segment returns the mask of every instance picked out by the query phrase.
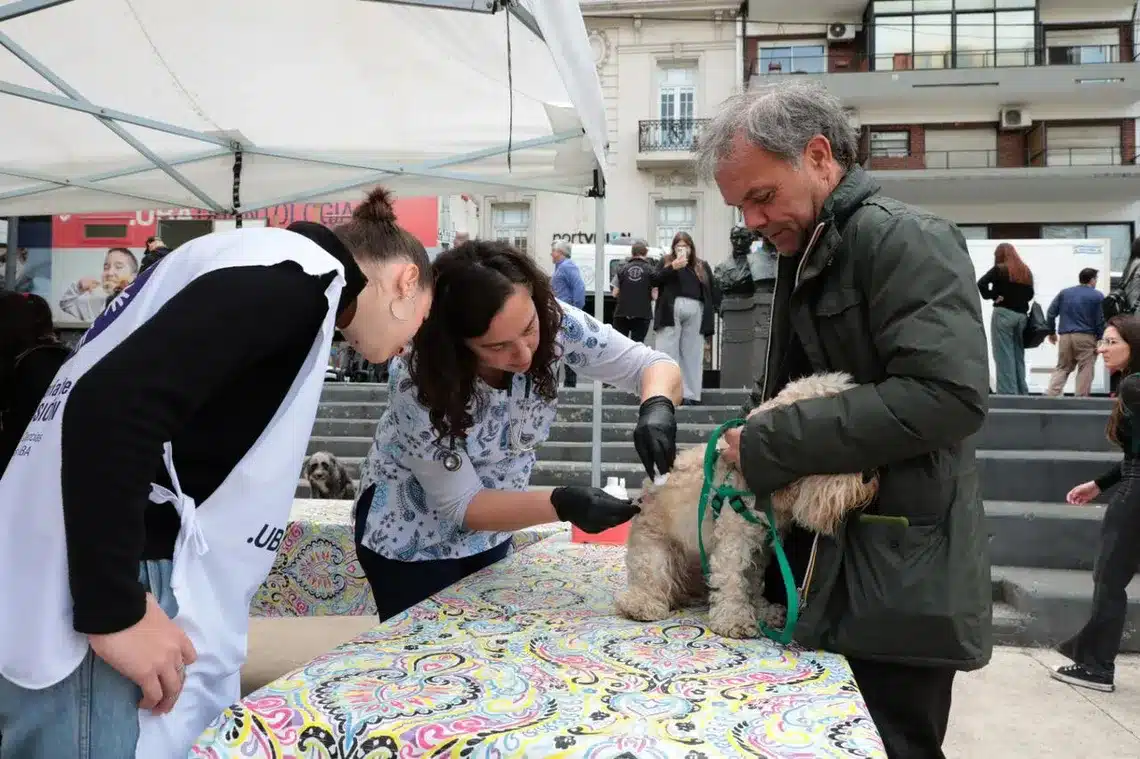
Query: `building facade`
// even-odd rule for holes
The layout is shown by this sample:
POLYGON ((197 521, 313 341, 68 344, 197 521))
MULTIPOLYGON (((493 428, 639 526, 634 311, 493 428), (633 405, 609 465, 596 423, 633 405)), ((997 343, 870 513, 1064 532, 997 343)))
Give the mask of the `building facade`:
POLYGON ((1140 220, 1140 169, 1137 165, 1137 118, 1140 107, 1140 35, 1135 0, 824 0, 795 7, 776 0, 748 0, 741 69, 748 86, 759 87, 793 76, 817 77, 845 102, 860 133, 860 161, 880 180, 889 195, 926 207, 957 222, 969 238, 1110 238, 1115 274, 1121 271, 1140 220))
MULTIPOLYGON (((606 202, 606 237, 639 237, 666 247, 678 230, 691 233, 700 255, 714 265, 729 255, 729 233, 736 214, 725 206, 714 185, 699 181, 693 171, 693 147, 711 110, 741 86, 739 2, 703 2, 699 0, 581 0, 607 108, 610 148, 606 202)), ((509 241, 531 252, 549 269, 549 249, 554 242, 593 243, 596 236, 593 199, 543 194, 514 193, 480 198, 479 223, 481 236, 509 241)))

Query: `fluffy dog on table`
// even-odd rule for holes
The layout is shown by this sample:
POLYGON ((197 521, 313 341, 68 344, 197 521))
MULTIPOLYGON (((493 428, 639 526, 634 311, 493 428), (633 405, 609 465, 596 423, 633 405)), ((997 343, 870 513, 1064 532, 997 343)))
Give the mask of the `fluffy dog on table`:
MULTIPOLYGON (((783 626, 786 610, 763 599, 763 575, 771 556, 765 510, 756 510, 754 497, 744 498, 745 504, 760 519, 757 525, 746 520, 725 503, 717 519, 708 508, 701 531, 709 560, 710 574, 707 586, 701 572, 698 541, 697 513, 703 482, 704 445, 680 452, 666 482, 658 487, 645 480, 639 514, 632 519, 627 545, 627 588, 616 597, 617 609, 623 616, 640 621, 658 621, 669 617, 673 609, 709 598, 709 629, 720 635, 736 638, 756 637, 758 619, 773 627, 783 626)), ((833 535, 846 513, 869 503, 877 493, 877 478, 855 474, 809 475, 772 494, 773 509, 781 535, 793 520, 807 529, 822 534, 833 535)), ((755 409, 752 414, 811 398, 834 395, 856 386, 846 373, 822 373, 790 382, 778 395, 755 409)), ((715 484, 727 482, 733 488, 748 489, 739 471, 718 459, 715 484)))
POLYGON ((303 469, 304 477, 310 485, 312 499, 328 499, 351 500, 355 498, 355 489, 349 473, 341 462, 331 453, 322 451, 311 454, 306 461, 303 469))

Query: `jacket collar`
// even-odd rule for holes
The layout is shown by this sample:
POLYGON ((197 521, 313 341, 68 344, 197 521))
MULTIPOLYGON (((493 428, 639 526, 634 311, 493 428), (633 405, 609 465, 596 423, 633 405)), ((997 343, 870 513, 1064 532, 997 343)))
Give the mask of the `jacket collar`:
POLYGON ((825 201, 818 217, 817 225, 810 237, 811 242, 805 249, 797 270, 797 280, 802 281, 816 276, 828 264, 842 237, 840 231, 863 202, 880 191, 881 185, 860 167, 856 166, 849 170, 825 201))

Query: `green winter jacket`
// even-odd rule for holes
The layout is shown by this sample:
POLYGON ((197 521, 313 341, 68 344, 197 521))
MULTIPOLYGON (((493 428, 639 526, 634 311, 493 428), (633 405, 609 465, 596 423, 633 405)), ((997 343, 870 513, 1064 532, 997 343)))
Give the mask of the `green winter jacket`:
POLYGON ((752 403, 773 397, 789 380, 820 371, 848 371, 861 386, 835 397, 814 399, 754 416, 744 428, 741 445, 741 468, 752 492, 771 493, 808 474, 878 471, 881 489, 875 502, 848 517, 834 539, 817 535, 804 581, 803 608, 794 636, 799 643, 859 658, 970 670, 985 666, 992 652, 992 599, 986 530, 972 436, 984 423, 988 390, 987 346, 973 268, 964 237, 952 223, 879 194, 879 185, 859 167, 850 171, 825 203, 813 239, 802 256, 780 257, 764 375, 757 383, 752 403))

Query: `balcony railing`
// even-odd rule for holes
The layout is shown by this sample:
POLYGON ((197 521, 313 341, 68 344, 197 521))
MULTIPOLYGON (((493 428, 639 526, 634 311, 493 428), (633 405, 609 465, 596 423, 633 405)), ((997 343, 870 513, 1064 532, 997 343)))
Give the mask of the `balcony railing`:
POLYGON ((749 67, 750 76, 761 76, 791 74, 856 73, 872 71, 897 71, 1048 66, 1100 64, 1134 60, 1131 49, 1115 45, 1079 45, 1075 46, 1044 46, 1032 48, 988 49, 960 49, 956 51, 918 51, 902 53, 872 54, 843 51, 820 55, 793 55, 751 60, 749 67))
POLYGON ((691 152, 695 150, 697 140, 704 125, 708 123, 709 119, 669 119, 665 120, 644 120, 639 122, 638 152, 691 152))
POLYGON ((952 150, 950 151, 926 151, 925 156, 925 169, 960 169, 993 168, 998 166, 998 152, 994 150, 952 150))
POLYGON ((1029 165, 1034 166, 1111 166, 1135 163, 1135 156, 1124 156, 1119 148, 1111 147, 1072 147, 1070 148, 1050 148, 1046 150, 1031 152, 1029 156, 1029 165))
POLYGON ((998 150, 969 150, 925 151, 921 163, 911 156, 885 155, 863 152, 860 157, 860 164, 871 170, 945 170, 966 169, 1100 166, 1131 165, 1136 163, 1136 155, 1124 155, 1120 148, 1106 147, 1073 147, 1036 151, 1027 151, 1021 163, 1000 162, 998 150))

